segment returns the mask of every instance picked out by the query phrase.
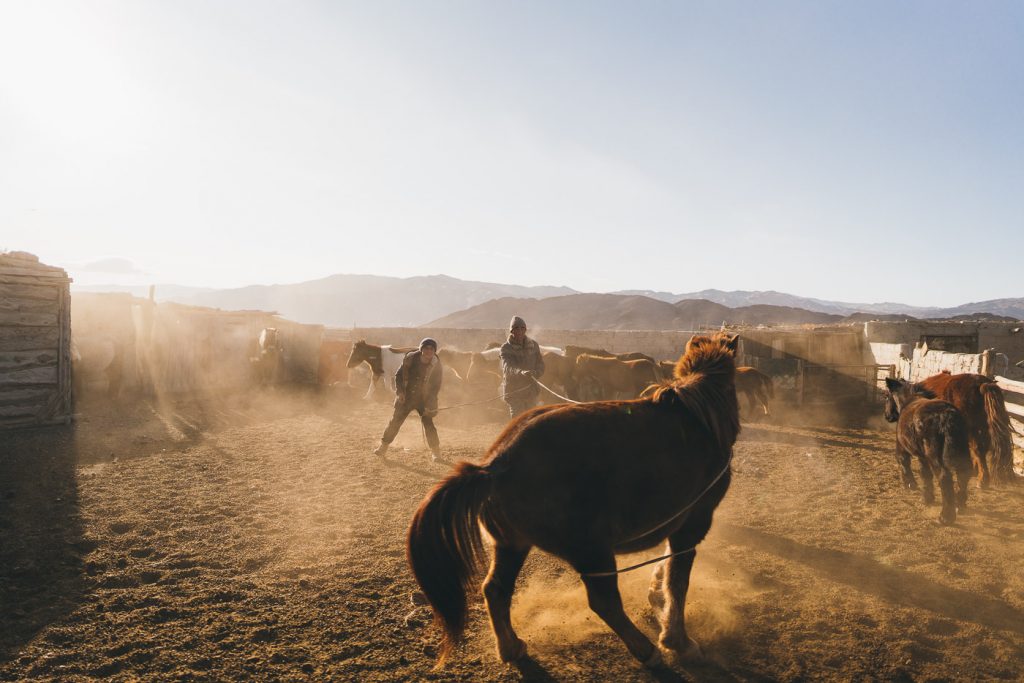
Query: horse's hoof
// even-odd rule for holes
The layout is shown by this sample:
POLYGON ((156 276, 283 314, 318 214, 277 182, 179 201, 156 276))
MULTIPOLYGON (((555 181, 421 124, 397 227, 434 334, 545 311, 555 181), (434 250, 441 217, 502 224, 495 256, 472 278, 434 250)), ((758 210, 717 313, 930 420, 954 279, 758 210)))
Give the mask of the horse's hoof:
POLYGON ((660 668, 664 666, 664 659, 658 647, 654 647, 652 653, 642 664, 645 668, 652 669, 660 668))
POLYGON ((663 637, 658 640, 660 644, 663 648, 675 652, 678 657, 682 659, 699 659, 703 658, 703 654, 699 645, 692 639, 687 636, 679 637, 663 637))
POLYGON ((940 513, 938 520, 940 524, 946 526, 951 525, 955 522, 956 518, 955 513, 940 513))
POLYGON ((512 647, 505 650, 499 647, 499 657, 503 662, 508 663, 514 662, 526 656, 528 649, 526 643, 522 640, 517 638, 515 643, 512 647))

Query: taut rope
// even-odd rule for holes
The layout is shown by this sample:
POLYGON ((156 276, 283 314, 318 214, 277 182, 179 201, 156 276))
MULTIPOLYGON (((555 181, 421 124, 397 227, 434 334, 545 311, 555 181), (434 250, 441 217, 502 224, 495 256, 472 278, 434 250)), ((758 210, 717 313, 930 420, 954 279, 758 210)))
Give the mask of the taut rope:
MULTIPOLYGON (((730 468, 732 457, 731 451, 725 466, 706 488, 691 502, 668 519, 642 533, 627 539, 625 543, 641 538, 671 523, 688 511, 699 502, 701 498, 711 490, 730 468)), ((581 573, 581 577, 597 577, 612 576, 629 571, 685 553, 695 551, 696 546, 684 550, 675 552, 618 570, 606 572, 595 572, 581 573)))

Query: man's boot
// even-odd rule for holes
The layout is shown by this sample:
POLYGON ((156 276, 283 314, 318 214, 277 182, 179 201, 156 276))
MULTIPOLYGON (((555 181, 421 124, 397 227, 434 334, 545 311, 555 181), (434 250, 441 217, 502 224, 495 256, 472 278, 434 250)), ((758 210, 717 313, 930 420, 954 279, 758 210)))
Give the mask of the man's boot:
POLYGON ((382 441, 381 441, 373 452, 373 454, 381 458, 385 457, 390 445, 382 441))

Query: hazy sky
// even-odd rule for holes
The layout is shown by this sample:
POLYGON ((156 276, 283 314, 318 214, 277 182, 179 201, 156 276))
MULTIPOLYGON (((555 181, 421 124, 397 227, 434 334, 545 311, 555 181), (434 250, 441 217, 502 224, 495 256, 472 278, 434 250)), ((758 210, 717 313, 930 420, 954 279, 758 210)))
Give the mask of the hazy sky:
POLYGON ((27 250, 68 269, 77 282, 165 282, 212 286, 297 282, 336 273, 433 274, 508 283, 566 285, 583 290, 772 289, 819 298, 943 305, 1024 294, 1024 2, 483 2, 215 2, 60 2, 0 0, 0 248, 27 250))

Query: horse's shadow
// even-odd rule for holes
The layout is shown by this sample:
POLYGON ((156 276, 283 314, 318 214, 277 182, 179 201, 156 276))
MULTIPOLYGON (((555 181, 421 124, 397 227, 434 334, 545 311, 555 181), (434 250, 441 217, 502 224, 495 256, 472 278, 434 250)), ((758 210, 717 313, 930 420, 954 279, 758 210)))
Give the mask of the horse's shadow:
MULTIPOLYGON (((418 467, 390 458, 385 458, 380 461, 383 466, 396 469, 400 469, 422 477, 434 480, 439 478, 438 474, 429 470, 418 467)), ((445 464, 449 464, 446 460, 445 464)))
POLYGON ((872 594, 892 604, 925 610, 955 620, 969 621, 986 628, 1024 635, 1024 613, 1004 602, 970 591, 945 586, 903 569, 888 566, 870 557, 838 550, 814 547, 780 536, 749 527, 723 524, 719 527, 729 541, 805 564, 833 581, 853 586, 858 590, 872 594))
POLYGON ((748 441, 766 443, 775 443, 805 447, 831 447, 848 448, 886 453, 890 453, 892 449, 883 447, 871 441, 835 438, 830 431, 818 430, 823 436, 816 436, 769 430, 750 424, 744 424, 740 441, 748 441))
MULTIPOLYGON (((512 668, 518 671, 522 678, 518 679, 524 683, 557 683, 560 679, 555 677, 539 662, 531 656, 526 656, 511 664, 512 668)), ((684 683, 692 679, 667 666, 662 666, 658 668, 646 670, 652 680, 662 683, 684 683)), ((712 678, 702 676, 699 680, 736 680, 722 669, 723 676, 712 678)))

